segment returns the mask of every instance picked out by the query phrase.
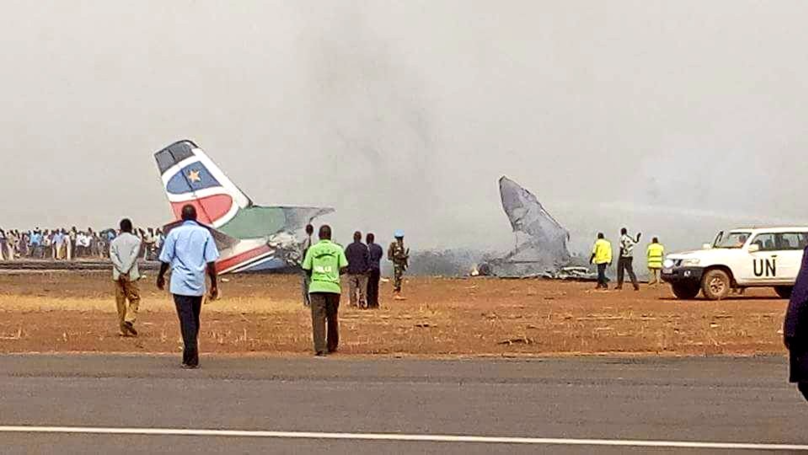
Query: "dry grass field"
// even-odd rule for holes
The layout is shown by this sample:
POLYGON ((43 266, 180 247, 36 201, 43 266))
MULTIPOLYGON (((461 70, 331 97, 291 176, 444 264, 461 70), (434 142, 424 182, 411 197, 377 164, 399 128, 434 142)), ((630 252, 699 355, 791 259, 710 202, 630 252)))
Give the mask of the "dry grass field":
MULTIPOLYGON (((405 283, 407 301, 394 302, 389 298, 390 284, 383 284, 383 301, 381 310, 361 310, 348 307, 345 295, 340 313, 342 332, 341 355, 464 356, 506 356, 607 354, 697 355, 762 354, 783 353, 781 329, 786 303, 768 290, 749 292, 745 296, 720 302, 673 300, 668 288, 596 292, 591 284, 533 280, 411 278, 405 283)), ((137 339, 118 337, 112 283, 106 273, 24 273, 0 275, 0 352, 128 352, 177 353, 181 346, 177 319, 170 296, 155 289, 152 276, 142 280, 143 299, 138 327, 141 333, 137 339)), ((201 350, 206 353, 280 355, 308 355, 311 349, 310 314, 301 304, 299 277, 270 275, 266 276, 231 276, 221 285, 223 298, 202 307, 201 350)))

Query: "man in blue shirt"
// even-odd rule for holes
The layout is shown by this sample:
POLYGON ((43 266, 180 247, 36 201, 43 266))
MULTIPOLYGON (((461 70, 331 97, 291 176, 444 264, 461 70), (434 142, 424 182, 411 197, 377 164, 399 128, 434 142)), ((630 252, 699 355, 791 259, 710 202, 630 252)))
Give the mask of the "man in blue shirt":
POLYGON ((42 254, 42 234, 39 228, 37 228, 30 234, 29 241, 30 245, 30 249, 29 253, 31 257, 35 258, 39 258, 42 254))
POLYGON ((367 235, 367 245, 369 252, 369 275, 367 287, 367 300, 368 308, 379 308, 379 286, 381 275, 380 262, 384 255, 384 251, 382 247, 375 243, 375 236, 372 232, 367 235))
POLYGON ((185 205, 182 210, 182 225, 171 230, 166 237, 160 257, 161 267, 157 281, 158 288, 162 290, 165 286, 165 274, 170 267, 172 271, 171 276, 170 291, 173 295, 180 322, 184 345, 183 368, 194 369, 198 367, 198 335, 200 327, 201 304, 206 291, 205 272, 211 280, 210 297, 214 301, 218 296, 217 274, 214 262, 220 257, 213 237, 208 229, 197 223, 197 211, 192 205, 185 205))

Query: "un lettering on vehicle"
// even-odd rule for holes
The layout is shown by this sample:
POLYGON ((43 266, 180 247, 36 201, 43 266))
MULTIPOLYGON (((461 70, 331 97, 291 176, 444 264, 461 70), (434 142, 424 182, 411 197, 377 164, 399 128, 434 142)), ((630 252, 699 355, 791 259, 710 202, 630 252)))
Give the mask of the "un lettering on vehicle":
POLYGON ((776 266, 776 258, 762 258, 760 259, 753 259, 753 270, 755 277, 777 277, 776 266))

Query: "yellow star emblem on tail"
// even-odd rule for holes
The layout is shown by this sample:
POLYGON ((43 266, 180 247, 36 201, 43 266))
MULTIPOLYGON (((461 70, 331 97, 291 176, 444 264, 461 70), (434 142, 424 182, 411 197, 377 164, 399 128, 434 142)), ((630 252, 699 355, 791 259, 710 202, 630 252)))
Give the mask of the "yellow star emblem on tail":
POLYGON ((201 181, 200 172, 201 171, 195 170, 191 170, 187 176, 191 183, 196 183, 201 181))

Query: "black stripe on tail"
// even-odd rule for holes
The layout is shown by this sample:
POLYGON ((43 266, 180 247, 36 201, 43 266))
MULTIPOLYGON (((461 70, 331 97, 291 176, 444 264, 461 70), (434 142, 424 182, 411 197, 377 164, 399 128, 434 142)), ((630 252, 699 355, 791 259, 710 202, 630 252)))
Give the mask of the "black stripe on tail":
POLYGON ((181 140, 161 150, 154 155, 157 162, 161 175, 173 166, 194 155, 192 151, 193 149, 198 148, 195 143, 189 140, 181 140))

